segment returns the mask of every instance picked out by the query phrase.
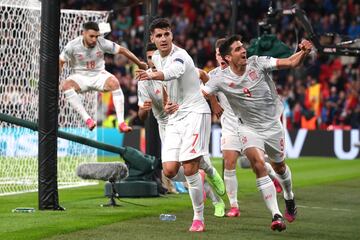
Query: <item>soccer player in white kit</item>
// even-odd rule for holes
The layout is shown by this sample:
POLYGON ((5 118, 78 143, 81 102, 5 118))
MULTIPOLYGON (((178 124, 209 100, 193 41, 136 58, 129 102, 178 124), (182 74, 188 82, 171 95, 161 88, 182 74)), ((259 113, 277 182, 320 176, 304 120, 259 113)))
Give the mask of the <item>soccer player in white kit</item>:
POLYGON ((178 110, 169 116, 168 123, 165 130, 165 139, 163 144, 162 153, 163 169, 164 173, 168 178, 172 178, 177 175, 180 166, 182 163, 186 180, 189 186, 189 194, 192 202, 194 213, 193 221, 189 231, 196 232, 201 232, 205 230, 204 219, 204 210, 203 187, 202 181, 199 172, 199 166, 202 156, 208 154, 208 148, 207 141, 210 135, 211 122, 210 109, 200 91, 200 82, 198 79, 198 71, 189 55, 185 50, 178 47, 172 43, 173 37, 171 30, 171 26, 168 20, 163 18, 157 18, 150 24, 151 41, 156 44, 157 49, 152 58, 157 71, 155 72, 138 71, 138 80, 152 80, 150 79, 165 81, 169 99, 169 101, 178 104, 178 110))
MULTIPOLYGON (((140 119, 143 121, 148 117, 150 110, 152 110, 158 124, 159 133, 161 142, 164 142, 165 132, 165 128, 167 124, 168 120, 168 114, 165 112, 164 107, 168 97, 166 91, 164 81, 138 81, 138 101, 139 109, 138 114, 140 119)), ((211 200, 215 208, 214 215, 218 217, 223 217, 225 214, 225 205, 221 197, 216 194, 205 179, 204 185, 204 189, 206 194, 211 200)), ((148 72, 152 71, 156 71, 155 67, 152 61, 152 57, 154 53, 157 49, 155 44, 149 43, 147 47, 146 55, 147 61, 149 67, 148 72)), ((184 168, 180 167, 179 171, 174 180, 182 182, 186 181, 185 177, 183 174, 184 168), (179 174, 180 170, 182 172, 179 174)), ((179 104, 173 103, 171 111, 174 112, 178 110, 179 104)), ((207 168, 213 168, 213 167, 210 161, 207 165, 207 168)), ((204 76, 208 81, 208 76, 204 76)), ((204 165, 205 164, 200 164, 200 167, 204 165)), ((208 171, 209 173, 208 169, 204 169, 208 171)))
POLYGON ((147 64, 141 61, 130 51, 126 48, 122 47, 115 43, 100 36, 98 24, 94 22, 87 22, 83 24, 83 30, 82 35, 69 42, 62 51, 59 58, 60 71, 66 62, 72 71, 70 76, 63 82, 62 87, 66 98, 70 104, 80 115, 86 124, 90 131, 96 127, 96 122, 89 115, 85 109, 78 94, 86 91, 93 90, 104 92, 111 90, 120 132, 128 132, 132 130, 124 121, 124 96, 118 80, 115 76, 105 70, 104 53, 115 54, 122 54, 138 65, 142 69, 147 69, 147 64))
MULTIPOLYGON (((241 145, 240 140, 237 134, 238 124, 239 124, 238 119, 232 110, 225 95, 221 91, 216 94, 220 104, 220 110, 217 105, 218 103, 216 97, 213 95, 209 96, 212 110, 220 118, 222 130, 221 141, 221 149, 224 161, 224 179, 226 190, 230 205, 230 210, 226 214, 227 217, 240 217, 240 212, 237 195, 238 191, 238 182, 236 174, 236 164, 241 152, 241 145)), ((218 71, 222 71, 229 66, 222 58, 219 51, 220 45, 225 42, 225 38, 221 38, 216 41, 215 46, 216 58, 218 65, 218 67, 210 71, 209 75, 216 75, 218 71)), ((269 175, 273 181, 276 181, 275 177, 275 173, 269 162, 264 162, 269 175)))
POLYGON ((279 97, 276 91, 276 87, 269 74, 273 70, 277 69, 292 68, 298 66, 311 50, 312 45, 308 40, 303 40, 299 45, 301 50, 288 58, 282 59, 277 59, 270 57, 263 57, 253 56, 248 59, 246 57, 246 51, 241 42, 239 36, 230 36, 220 47, 220 53, 222 57, 229 65, 229 67, 210 76, 210 79, 202 90, 207 94, 219 91, 224 93, 232 109, 239 121, 238 132, 242 150, 248 158, 255 173, 257 186, 266 204, 272 215, 271 229, 281 231, 286 229, 285 223, 277 203, 275 187, 267 173, 264 156, 265 152, 268 154, 279 181, 283 189, 286 208, 285 213, 285 218, 290 222, 295 220, 297 212, 292 189, 292 182, 290 169, 285 163, 284 159, 285 155, 284 150, 284 130, 280 121, 280 116, 283 110, 283 106, 279 97))

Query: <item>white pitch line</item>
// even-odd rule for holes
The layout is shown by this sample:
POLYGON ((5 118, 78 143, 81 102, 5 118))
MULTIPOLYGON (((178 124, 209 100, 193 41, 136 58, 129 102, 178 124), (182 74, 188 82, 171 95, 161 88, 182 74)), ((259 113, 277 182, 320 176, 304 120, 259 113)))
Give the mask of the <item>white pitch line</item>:
POLYGON ((353 211, 349 209, 335 208, 331 208, 315 207, 301 205, 297 205, 297 207, 303 208, 316 209, 325 210, 340 211, 348 212, 352 212, 353 211))

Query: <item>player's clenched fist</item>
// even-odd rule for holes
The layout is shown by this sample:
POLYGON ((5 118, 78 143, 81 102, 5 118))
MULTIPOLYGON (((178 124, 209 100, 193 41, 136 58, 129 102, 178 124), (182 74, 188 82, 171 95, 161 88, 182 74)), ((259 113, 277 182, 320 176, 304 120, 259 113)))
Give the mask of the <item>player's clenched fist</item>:
POLYGON ((303 39, 299 45, 299 48, 304 51, 308 53, 311 51, 312 47, 312 43, 309 41, 305 39, 303 39))

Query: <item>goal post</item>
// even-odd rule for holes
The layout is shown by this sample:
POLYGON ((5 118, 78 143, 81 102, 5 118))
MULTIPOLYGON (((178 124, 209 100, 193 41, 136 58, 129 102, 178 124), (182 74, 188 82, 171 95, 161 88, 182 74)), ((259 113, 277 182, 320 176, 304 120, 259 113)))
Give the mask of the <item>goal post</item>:
MULTIPOLYGON (((40 37, 42 25, 41 20, 41 2, 37 0, 0 0, 0 112, 22 119, 40 124, 42 120, 38 119, 39 109, 39 91, 40 61, 40 37)), ((15 126, 0 120, 0 196, 25 192, 38 191, 38 164, 37 157, 39 153, 38 148, 39 143, 37 133, 22 127, 15 126)), ((77 143, 57 138, 57 151, 53 150, 57 155, 57 184, 59 188, 87 185, 97 183, 93 181, 84 181, 76 176, 75 170, 78 165, 85 162, 97 162, 97 150, 93 148, 77 143)), ((68 41, 73 39, 81 34, 81 24, 87 21, 106 22, 110 13, 106 11, 94 11, 60 10, 60 35, 57 39, 59 50, 49 49, 46 45, 42 45, 42 50, 46 53, 52 52, 52 68, 58 64, 58 55, 68 41)), ((61 91, 57 97, 59 108, 56 112, 56 117, 52 117, 52 121, 58 120, 59 130, 91 139, 96 140, 96 131, 91 132, 86 128, 78 115, 65 100, 65 97, 61 91)), ((97 104, 97 92, 89 92, 81 95, 82 100, 89 113, 96 118, 97 104)), ((58 91, 59 83, 48 86, 50 77, 58 78, 57 73, 49 73, 45 71, 43 75, 45 76, 44 86, 49 87, 49 91, 58 91)), ((49 97, 45 94, 40 100, 43 105, 49 105, 49 97)), ((60 77, 60 82, 68 76, 69 70, 65 68, 60 77)), ((43 132, 47 136, 57 130, 53 127, 51 131, 47 130, 43 132)), ((45 112, 43 121, 47 122, 49 118, 48 114, 45 112)), ((55 1, 50 1, 53 5, 55 1)))

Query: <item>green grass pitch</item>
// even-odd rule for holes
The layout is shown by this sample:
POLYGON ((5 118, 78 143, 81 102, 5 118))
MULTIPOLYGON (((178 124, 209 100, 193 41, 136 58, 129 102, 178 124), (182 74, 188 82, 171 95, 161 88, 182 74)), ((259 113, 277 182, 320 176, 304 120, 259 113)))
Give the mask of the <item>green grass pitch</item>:
MULTIPOLYGON (((235 219, 225 218, 216 218, 213 214, 213 207, 210 201, 206 201, 205 214, 206 233, 191 233, 187 231, 191 223, 192 217, 192 209, 188 194, 171 195, 157 198, 141 198, 121 199, 121 207, 115 208, 100 208, 100 204, 109 202, 104 196, 104 183, 93 186, 59 190, 60 205, 66 208, 64 212, 38 210, 34 213, 12 213, 12 209, 19 207, 37 207, 37 193, 32 193, 0 197, 0 239, 4 240, 19 239, 85 240, 116 239, 263 239, 324 239, 349 240, 359 239, 360 230, 360 189, 360 159, 349 161, 343 161, 332 158, 310 158, 291 159, 287 161, 292 170, 294 189, 298 206, 298 217, 295 222, 287 224, 287 230, 281 233, 270 231, 271 217, 260 197, 255 185, 255 177, 250 169, 238 169, 239 190, 238 195, 241 212, 241 216, 235 219), (177 218, 176 222, 161 222, 158 216, 162 213, 169 213, 176 214, 177 218)), ((284 210, 283 197, 278 195, 280 210, 284 210)), ((214 159, 214 164, 220 171, 221 167, 221 159, 214 159)), ((115 159, 106 158, 101 161, 110 161, 115 159)))

